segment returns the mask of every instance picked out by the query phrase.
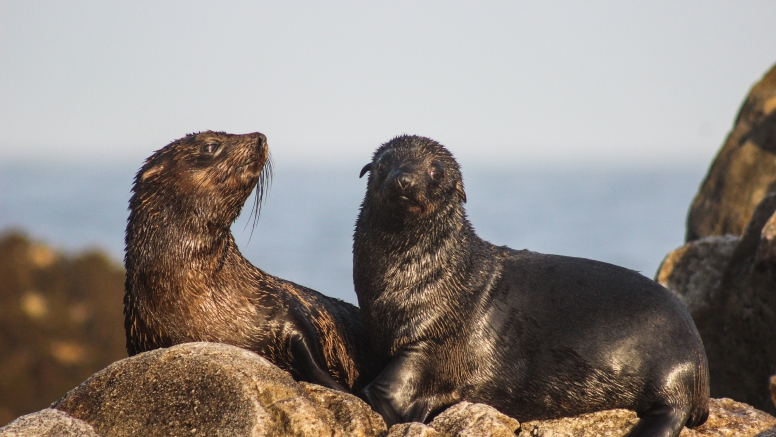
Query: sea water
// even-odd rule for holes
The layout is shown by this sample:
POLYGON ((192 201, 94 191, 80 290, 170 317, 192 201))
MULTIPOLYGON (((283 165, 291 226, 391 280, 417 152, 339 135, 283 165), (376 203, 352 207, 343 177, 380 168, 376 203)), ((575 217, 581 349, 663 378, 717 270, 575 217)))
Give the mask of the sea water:
MULTIPOLYGON (((664 256, 683 243, 687 210, 706 170, 702 165, 638 168, 601 167, 589 168, 501 168, 472 165, 463 168, 469 218, 480 236, 495 244, 536 251, 597 259, 636 270, 652 278, 664 256)), ((359 206, 365 190, 366 178, 358 179, 359 165, 327 165, 322 167, 276 163, 273 181, 256 226, 249 219, 253 198, 247 202, 243 213, 232 229, 241 252, 255 265, 272 274, 315 289, 325 294, 356 303, 352 282, 352 236, 359 206)), ((123 240, 132 181, 139 164, 119 163, 96 165, 5 163, 0 166, 0 232, 19 228, 34 238, 69 252, 95 248, 104 250, 119 262, 123 256, 123 240)))

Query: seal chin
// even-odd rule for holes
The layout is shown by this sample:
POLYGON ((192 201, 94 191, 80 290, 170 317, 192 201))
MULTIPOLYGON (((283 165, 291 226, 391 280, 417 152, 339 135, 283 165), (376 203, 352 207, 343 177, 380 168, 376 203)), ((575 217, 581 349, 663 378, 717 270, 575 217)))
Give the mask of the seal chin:
POLYGON ((250 162, 236 167, 234 171, 242 176, 246 178, 255 179, 261 176, 263 169, 262 161, 259 159, 255 159, 250 162))

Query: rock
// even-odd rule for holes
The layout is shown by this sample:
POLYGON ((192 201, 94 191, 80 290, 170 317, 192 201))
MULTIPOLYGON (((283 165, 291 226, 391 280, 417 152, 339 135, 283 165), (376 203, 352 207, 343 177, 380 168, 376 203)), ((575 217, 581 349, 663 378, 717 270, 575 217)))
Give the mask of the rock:
POLYGON ((733 129, 716 157, 691 206, 687 221, 686 241, 690 242, 704 237, 730 234, 740 236, 751 217, 754 208, 766 194, 776 190, 776 65, 751 90, 740 110, 733 129))
POLYGON ((774 214, 765 224, 760 234, 760 239, 755 256, 755 264, 759 267, 768 267, 776 263, 776 214, 774 214))
POLYGON ((590 437, 611 435, 612 436, 625 436, 638 421, 635 413, 628 410, 617 409, 598 412, 573 417, 550 420, 525 422, 521 424, 519 437, 590 437))
POLYGON ((484 404, 461 402, 447 409, 433 419, 429 426, 444 435, 459 437, 491 436, 496 437, 513 437, 516 430, 520 429, 520 424, 517 420, 503 414, 494 408, 484 404))
POLYGON ((189 343, 143 353, 117 362, 92 376, 52 406, 90 424, 102 436, 140 435, 149 436, 183 435, 198 436, 216 435, 261 436, 378 436, 387 432, 383 420, 365 404, 354 396, 308 385, 303 388, 286 373, 255 353, 232 346, 212 343, 189 343))
POLYGON ((63 254, 43 244, 32 241, 22 233, 0 233, 0 340, 0 427, 16 417, 45 408, 89 376, 115 361, 127 357, 125 346, 126 338, 123 325, 124 270, 121 265, 94 251, 73 255, 63 254))
POLYGON ((775 407, 776 405, 776 375, 770 377, 770 391, 771 399, 775 407))
POLYGON ((765 437, 762 433, 766 432, 773 433, 768 435, 776 435, 776 417, 745 404, 726 398, 712 399, 710 405, 710 414, 706 423, 692 430, 686 429, 681 433, 679 437, 725 436, 756 436, 765 437))
POLYGON ((409 423, 398 424, 391 427, 387 436, 388 437, 444 437, 443 435, 427 425, 420 423, 415 422, 409 423))
POLYGON ((354 396, 333 390, 314 384, 301 382, 300 385, 314 402, 322 408, 328 422, 339 424, 347 436, 377 436, 386 432, 386 425, 380 416, 376 413, 364 402, 354 396))
MULTIPOLYGON (((519 437, 584 437, 607 436, 625 436, 638 421, 635 413, 627 410, 610 410, 573 417, 551 420, 526 422, 521 425, 519 437)), ((757 435, 764 437, 769 434, 757 434, 765 432, 776 432, 776 418, 768 414, 741 403, 736 402, 730 399, 712 399, 710 405, 710 416, 706 423, 694 429, 683 429, 679 437, 729 436, 744 437, 757 435)))
POLYGON ((712 397, 728 397, 774 414, 776 410, 768 392, 768 378, 776 372, 776 275, 776 193, 764 197, 753 212, 751 220, 741 237, 709 237, 692 242, 668 255, 657 275, 656 280, 677 294, 687 306, 701 335, 709 363, 712 397))
POLYGON ((393 425, 387 437, 473 437, 482 436, 505 437, 513 437, 520 426, 518 421, 501 413, 494 408, 484 404, 474 403, 464 401, 450 407, 441 413, 427 425, 419 423, 408 423, 393 425))
POLYGON ((45 409, 18 418, 6 426, 0 429, 0 436, 5 437, 30 437, 34 436, 49 437, 100 437, 95 431, 92 426, 85 422, 74 418, 63 412, 52 409, 45 409))
POLYGON ((725 269, 741 239, 735 236, 709 237, 691 242, 668 254, 663 261, 660 266, 655 280, 662 285, 673 292, 687 307, 691 314, 702 308, 708 307, 715 292, 719 286, 725 269))

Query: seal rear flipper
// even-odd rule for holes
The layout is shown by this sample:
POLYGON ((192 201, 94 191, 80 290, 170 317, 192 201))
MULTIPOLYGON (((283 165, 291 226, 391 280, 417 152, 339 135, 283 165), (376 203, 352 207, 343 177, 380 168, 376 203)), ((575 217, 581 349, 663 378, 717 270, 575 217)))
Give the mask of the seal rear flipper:
POLYGON ((656 406, 642 413, 638 413, 640 420, 625 437, 678 437, 690 415, 689 406, 682 409, 676 407, 664 406, 656 406))

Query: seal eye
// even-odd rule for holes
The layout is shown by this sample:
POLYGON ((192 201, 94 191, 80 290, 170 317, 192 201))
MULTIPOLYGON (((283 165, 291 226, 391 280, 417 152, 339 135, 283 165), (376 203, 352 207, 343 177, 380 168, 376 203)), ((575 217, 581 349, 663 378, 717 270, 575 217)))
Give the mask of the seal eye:
POLYGON ((437 181, 441 180, 444 176, 444 169, 442 165, 437 163, 434 163, 429 170, 429 174, 432 180, 437 181))
POLYGON ((216 143, 208 143, 204 145, 203 145, 200 151, 204 154, 209 154, 211 155, 215 153, 220 148, 220 144, 216 143))

